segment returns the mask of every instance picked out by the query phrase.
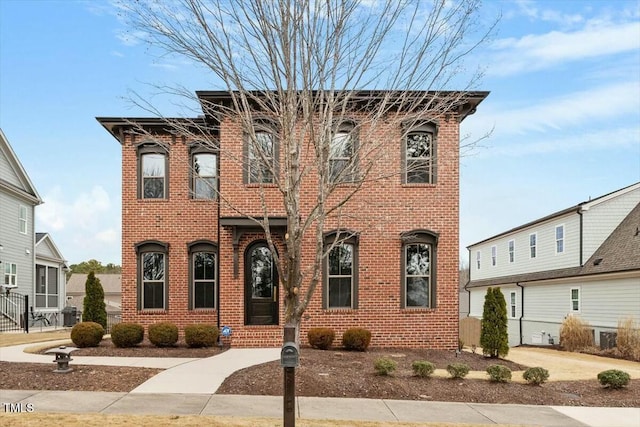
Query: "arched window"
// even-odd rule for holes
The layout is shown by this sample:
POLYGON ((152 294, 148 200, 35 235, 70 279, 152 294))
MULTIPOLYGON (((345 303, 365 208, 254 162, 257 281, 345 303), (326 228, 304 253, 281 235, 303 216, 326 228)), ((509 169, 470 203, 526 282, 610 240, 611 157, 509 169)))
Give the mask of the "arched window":
POLYGON ((279 144, 277 133, 277 127, 276 123, 269 119, 260 119, 254 123, 252 131, 245 132, 244 155, 245 159, 244 180, 246 184, 274 183, 278 172, 279 144))
POLYGON ((138 259, 138 308, 142 310, 151 309, 167 309, 168 301, 168 243, 156 241, 144 241, 135 246, 138 259))
POLYGON ((323 307, 328 309, 341 308, 357 308, 358 304, 358 239, 355 233, 347 231, 335 231, 325 235, 325 247, 326 255, 323 262, 323 307))
POLYGON ((355 128, 355 123, 351 121, 344 121, 337 126, 332 136, 329 148, 328 159, 328 178, 331 183, 347 182, 351 182, 356 179, 357 167, 356 161, 357 139, 357 132, 355 128))
POLYGON ((218 251, 217 246, 214 242, 201 240, 189 244, 190 275, 189 304, 192 309, 211 309, 216 308, 217 265, 217 261, 218 251))
POLYGON ((437 126, 430 122, 417 122, 413 121, 410 126, 405 128, 405 135, 403 147, 403 183, 412 184, 436 184, 436 169, 437 164, 436 159, 437 146, 436 142, 437 130, 437 126))
POLYGON ((194 199, 207 199, 212 200, 217 198, 218 186, 218 155, 216 150, 203 143, 191 143, 190 151, 191 163, 191 177, 190 181, 191 197, 194 199))
POLYGON ((155 142, 149 141, 139 144, 137 149, 138 159, 138 198, 143 199, 168 199, 168 179, 169 173, 168 154, 165 148, 155 142))
POLYGON ((403 308, 436 308, 436 264, 438 235, 430 230, 414 230, 402 233, 401 238, 403 243, 401 256, 402 262, 402 287, 401 292, 403 308))

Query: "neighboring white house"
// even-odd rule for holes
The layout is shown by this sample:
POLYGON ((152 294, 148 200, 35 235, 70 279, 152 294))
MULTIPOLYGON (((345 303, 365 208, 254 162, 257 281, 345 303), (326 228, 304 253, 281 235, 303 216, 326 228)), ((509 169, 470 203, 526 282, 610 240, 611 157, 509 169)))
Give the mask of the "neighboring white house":
POLYGON ((64 307, 65 275, 66 266, 65 261, 48 234, 44 233, 35 233, 35 208, 42 200, 1 129, 0 130, 0 300, 0 327, 9 327, 13 324, 21 327, 24 323, 24 311, 33 306, 35 312, 48 313, 58 312, 64 307), (9 300, 8 295, 28 296, 28 307, 18 307, 14 299, 9 300))
POLYGON ((630 317, 640 322, 640 182, 630 186, 528 223, 469 246, 470 266, 470 280, 466 287, 470 300, 469 316, 481 318, 487 287, 500 287, 507 304, 509 345, 558 343, 560 325, 567 316, 574 315, 589 323, 594 332, 596 345, 601 344, 601 334, 608 334, 615 331, 619 320, 630 317))

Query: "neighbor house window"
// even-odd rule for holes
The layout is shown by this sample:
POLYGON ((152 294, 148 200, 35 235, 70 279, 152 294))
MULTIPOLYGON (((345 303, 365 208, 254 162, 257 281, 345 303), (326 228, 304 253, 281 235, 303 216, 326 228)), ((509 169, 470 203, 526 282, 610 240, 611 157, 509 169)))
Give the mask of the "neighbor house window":
POLYGON ((357 236, 351 232, 332 232, 325 237, 325 248, 328 252, 324 260, 324 275, 323 304, 324 308, 357 308, 358 280, 358 253, 357 236))
POLYGON ((168 252, 168 244, 156 241, 147 241, 137 244, 136 248, 138 256, 138 307, 143 310, 150 309, 167 309, 168 299, 168 285, 167 280, 168 262, 167 258, 168 252))
POLYGON ((437 234, 427 230, 417 230, 403 233, 401 237, 403 242, 401 255, 402 265, 402 277, 401 302, 403 308, 435 308, 436 302, 436 270, 437 234))
POLYGON ((571 298, 571 312, 580 312, 580 288, 571 288, 570 292, 571 298))
POLYGON ((42 265, 36 265, 36 307, 41 308, 54 308, 58 307, 59 286, 58 285, 58 268, 42 265))
POLYGON ((512 318, 516 318, 516 311, 517 307, 516 302, 516 292, 511 290, 510 295, 510 317, 512 318))
POLYGON ((513 240, 509 240, 508 243, 508 249, 509 259, 509 263, 513 263, 515 259, 515 241, 513 240))
POLYGON ((204 241, 198 241, 189 245, 190 261, 190 275, 191 279, 190 290, 190 306, 194 309, 212 309, 216 307, 217 260, 217 247, 214 242, 204 241))
POLYGON ((491 262, 492 266, 496 266, 497 262, 497 245, 496 247, 495 245, 491 247, 491 262))
POLYGON ((20 233, 25 234, 27 234, 28 229, 27 208, 26 206, 20 205, 19 208, 19 229, 20 233))
POLYGON ((564 251, 564 225, 560 225, 555 227, 555 233, 556 249, 556 253, 563 253, 564 251))
POLYGON ((436 126, 431 123, 425 123, 408 131, 404 140, 403 161, 403 183, 407 183, 432 184, 436 182, 436 163, 435 159, 436 143, 436 126))
POLYGON ((530 258, 536 258, 537 240, 537 235, 538 234, 534 233, 529 235, 530 256, 530 258))
POLYGON ((218 160, 217 154, 212 152, 204 146, 194 145, 191 150, 191 176, 192 174, 191 185, 192 197, 195 199, 216 199, 217 192, 218 160))
POLYGON ((17 264, 13 263, 4 263, 4 285, 13 286, 17 286, 17 264))
POLYGON ((168 156, 166 150, 157 144, 151 143, 143 143, 138 148, 139 164, 138 162, 139 176, 139 180, 138 197, 142 199, 168 199, 168 156))
POLYGON ((354 129, 354 124, 350 122, 346 122, 337 127, 336 131, 332 136, 330 143, 328 161, 329 163, 328 178, 331 183, 350 182, 355 179, 355 168, 356 133, 354 129))
POLYGON ((481 268, 481 251, 479 250, 477 251, 476 252, 476 266, 478 270, 481 268))

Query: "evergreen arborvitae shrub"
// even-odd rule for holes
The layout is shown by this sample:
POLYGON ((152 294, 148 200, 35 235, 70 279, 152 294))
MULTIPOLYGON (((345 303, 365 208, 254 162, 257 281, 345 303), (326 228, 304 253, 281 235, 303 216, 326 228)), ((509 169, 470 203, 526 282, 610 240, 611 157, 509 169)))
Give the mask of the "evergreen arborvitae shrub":
POLYGON ((549 377, 549 371, 541 367, 531 367, 524 371, 523 375, 523 379, 530 384, 536 385, 540 385, 544 383, 549 377))
POLYGON ((184 330, 185 336, 185 341, 188 347, 194 348, 211 347, 215 345, 219 336, 219 331, 217 327, 213 325, 199 324, 187 325, 184 330))
POLYGON ((362 328, 350 328, 343 333, 342 340, 343 347, 347 350, 366 351, 370 343, 371 339, 371 333, 369 330, 362 328))
POLYGON ((144 337, 144 328, 142 325, 135 323, 119 323, 113 326, 110 331, 112 343, 119 348, 124 348, 133 347, 141 343, 144 337))
POLYGON ((500 382, 504 383, 510 381, 512 375, 511 370, 507 367, 503 365, 496 364, 494 365, 490 365, 486 370, 486 371, 490 378, 491 382, 500 382))
POLYGON ((631 379, 629 374, 623 371, 615 369, 603 371, 597 375, 598 382, 606 388, 615 389, 619 389, 624 387, 628 385, 631 379))
POLYGON ((506 302, 504 296, 499 288, 488 287, 483 309, 483 317, 481 323, 481 329, 480 344, 483 349, 483 354, 493 358, 506 356, 509 350, 508 339, 506 302))
POLYGON ((463 363, 453 363, 448 365, 446 369, 452 378, 457 379, 461 379, 465 377, 469 372, 470 368, 467 364, 463 363))
POLYGON ((435 370, 435 366, 433 363, 426 361, 415 361, 412 363, 412 367, 414 375, 420 377, 427 378, 431 376, 435 370))
POLYGON ((308 341, 310 346, 317 349, 326 350, 330 348, 335 338, 335 333, 333 329, 329 328, 310 328, 307 334, 308 341))
POLYGON ((170 347, 175 345, 178 340, 178 329, 175 324, 168 322, 160 322, 150 325, 148 328, 148 338, 151 343, 158 347, 170 347))
POLYGON ((97 347, 101 341, 105 333, 104 329, 100 324, 93 322, 79 322, 72 328, 70 337, 72 341, 76 346, 81 348, 90 347, 97 347))
POLYGON ((104 299, 104 292, 99 279, 95 277, 95 274, 92 270, 88 275, 85 284, 85 295, 83 305, 82 320, 88 322, 94 322, 100 324, 106 331, 107 325, 107 320, 106 305, 104 299))

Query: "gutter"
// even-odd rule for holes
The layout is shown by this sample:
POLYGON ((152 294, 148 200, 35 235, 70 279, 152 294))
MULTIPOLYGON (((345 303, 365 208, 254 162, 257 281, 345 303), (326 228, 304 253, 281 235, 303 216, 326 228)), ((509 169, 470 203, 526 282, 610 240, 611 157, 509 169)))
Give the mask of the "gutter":
POLYGON ((519 317, 519 327, 520 345, 524 345, 523 338, 523 330, 522 323, 523 325, 524 305, 524 287, 518 282, 516 282, 516 286, 520 288, 521 290, 521 313, 519 317))

